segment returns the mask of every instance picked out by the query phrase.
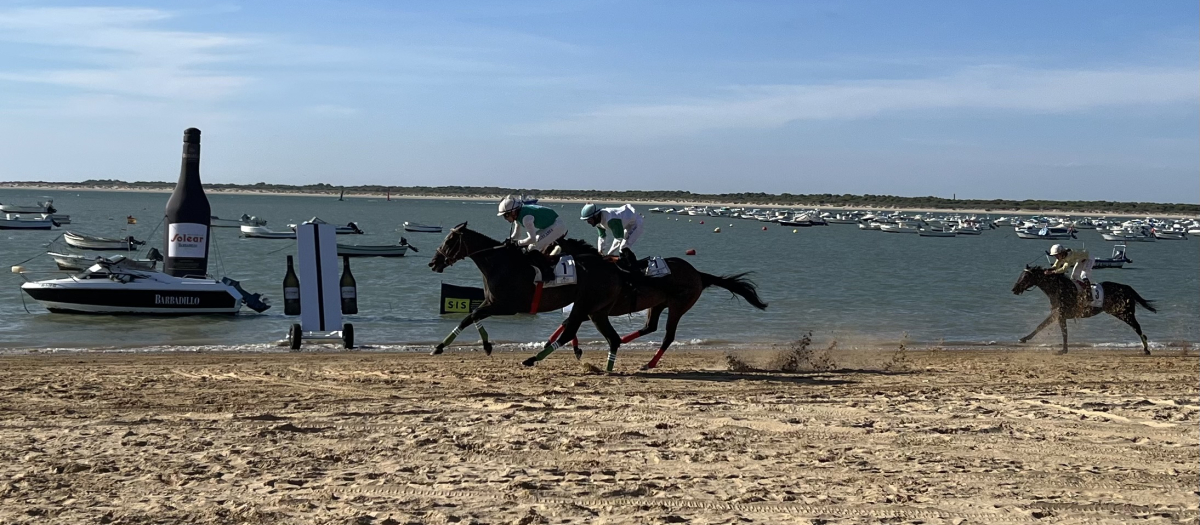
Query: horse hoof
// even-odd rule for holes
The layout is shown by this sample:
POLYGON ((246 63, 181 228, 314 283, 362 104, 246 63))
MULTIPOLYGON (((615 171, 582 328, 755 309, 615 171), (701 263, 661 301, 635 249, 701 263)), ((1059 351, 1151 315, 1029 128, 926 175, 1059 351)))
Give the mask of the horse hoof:
POLYGON ((574 350, 574 354, 577 360, 578 361, 582 359, 583 352, 580 348, 576 347, 574 350))
POLYGON ((1054 353, 1057 355, 1064 355, 1068 353, 1067 350, 1059 350, 1054 353))
POLYGON ((443 348, 439 347, 437 347, 429 353, 431 354, 429 355, 439 355, 443 353, 443 348))
POLYGON ((485 343, 484 346, 485 355, 489 356, 491 355, 493 350, 493 346, 489 343, 485 343))
POLYGON ((527 367, 533 367, 537 362, 536 356, 528 358, 522 362, 523 365, 527 367))
POLYGON ((1026 338, 1021 338, 1020 340, 1019 338, 1019 343, 1025 343, 1029 340, 1026 338))
POLYGON ((653 369, 653 367, 652 367, 647 364, 648 365, 643 365, 638 369, 641 371, 648 371, 653 369))

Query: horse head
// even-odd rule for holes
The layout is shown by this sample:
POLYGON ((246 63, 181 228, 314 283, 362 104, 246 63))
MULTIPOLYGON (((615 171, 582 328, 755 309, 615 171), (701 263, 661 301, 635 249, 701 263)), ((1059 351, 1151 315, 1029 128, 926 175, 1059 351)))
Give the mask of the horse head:
POLYGON ((435 253, 428 265, 434 272, 442 273, 446 268, 467 257, 468 253, 468 249, 464 240, 467 222, 463 222, 450 230, 443 242, 435 251, 435 253))
POLYGON ((1015 295, 1019 295, 1036 285, 1038 278, 1042 273, 1042 268, 1034 266, 1026 265, 1017 281, 1013 286, 1012 291, 1015 295))

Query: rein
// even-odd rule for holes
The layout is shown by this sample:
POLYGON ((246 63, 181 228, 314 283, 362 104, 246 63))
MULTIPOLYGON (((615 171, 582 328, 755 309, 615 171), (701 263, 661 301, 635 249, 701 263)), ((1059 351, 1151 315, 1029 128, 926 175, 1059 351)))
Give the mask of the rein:
MULTIPOLYGON (((485 248, 471 252, 459 258, 454 258, 444 252, 442 245, 438 247, 435 252, 443 257, 446 261, 446 265, 447 267, 451 266, 457 262, 489 251, 501 249, 505 247, 504 242, 495 246, 485 248)), ((462 238, 456 240, 456 248, 464 242, 462 238)))

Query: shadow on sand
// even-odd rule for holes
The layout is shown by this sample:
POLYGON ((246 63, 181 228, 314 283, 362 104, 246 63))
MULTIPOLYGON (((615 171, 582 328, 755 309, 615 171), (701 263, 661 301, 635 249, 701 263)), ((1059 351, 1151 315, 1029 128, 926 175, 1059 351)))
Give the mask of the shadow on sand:
POLYGON ((917 373, 913 371, 890 371, 859 369, 835 369, 837 370, 803 372, 755 371, 738 372, 734 371, 668 371, 656 372, 640 371, 629 375, 633 377, 653 379, 720 382, 747 381, 776 382, 830 386, 856 384, 860 382, 852 379, 825 377, 831 375, 875 375, 892 376, 911 375, 917 373))

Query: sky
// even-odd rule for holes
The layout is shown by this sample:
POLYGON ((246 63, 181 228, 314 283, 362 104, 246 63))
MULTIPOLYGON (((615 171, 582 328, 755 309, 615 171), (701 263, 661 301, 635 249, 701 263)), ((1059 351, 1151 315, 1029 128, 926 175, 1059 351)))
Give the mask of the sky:
POLYGON ((639 1, 290 1, 79 4, 0 0, 0 181, 175 180, 183 129, 203 130, 202 177, 207 182, 359 185, 492 185, 520 188, 863 194, 973 198, 1200 202, 1200 4, 1188 1, 726 1, 651 2, 639 1))

